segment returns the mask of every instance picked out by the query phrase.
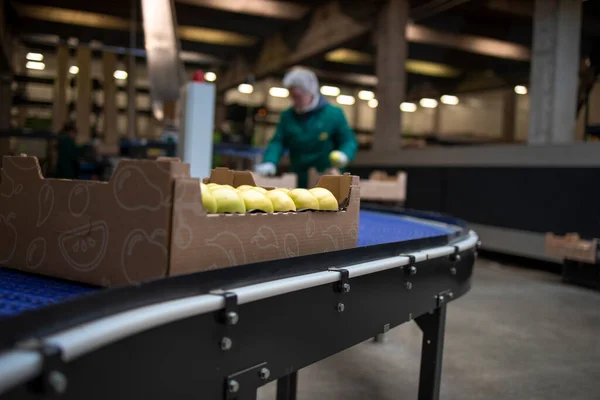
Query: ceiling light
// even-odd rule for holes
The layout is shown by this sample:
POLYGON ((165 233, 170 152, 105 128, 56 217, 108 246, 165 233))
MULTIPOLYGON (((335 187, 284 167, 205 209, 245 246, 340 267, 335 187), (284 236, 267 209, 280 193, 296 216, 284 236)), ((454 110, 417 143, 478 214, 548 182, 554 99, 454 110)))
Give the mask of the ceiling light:
POLYGON ((401 111, 406 112, 414 112, 417 110, 417 106, 415 103, 403 102, 400 106, 401 111))
POLYGON ((274 97, 282 98, 286 98, 289 96, 289 92, 288 89, 279 87, 271 87, 269 90, 269 94, 274 97))
POLYGON ((516 93, 520 95, 524 95, 528 93, 527 87, 520 85, 518 85, 514 87, 515 94, 516 93))
POLYGON ((36 53, 30 52, 26 54, 26 59, 32 61, 42 61, 44 57, 43 56, 41 53, 36 53))
POLYGON ((69 73, 74 75, 78 74, 79 70, 80 69, 76 66, 71 66, 69 69, 69 73))
POLYGON ((337 96, 341 93, 340 88, 333 86, 322 86, 320 89, 321 94, 328 96, 337 96))
POLYGON ((127 79, 128 75, 128 74, 126 71, 122 70, 116 70, 113 75, 114 78, 119 80, 123 80, 127 79))
POLYGON ((337 103, 343 105, 351 105, 355 104, 355 99, 353 96, 345 95, 338 95, 336 99, 337 103))
POLYGON ((375 98, 375 96, 374 92, 366 90, 360 90, 358 94, 359 99, 367 101, 375 98))
POLYGON ((206 72, 204 75, 204 79, 208 82, 212 82, 216 81, 217 77, 216 73, 212 72, 206 72))
POLYGON ((422 107, 427 108, 436 108, 438 105, 438 101, 434 99, 428 98, 422 98, 419 103, 422 107))
POLYGON ((376 108, 378 105, 378 100, 374 98, 368 101, 368 106, 371 108, 376 108))
POLYGON ((443 95, 440 100, 441 100, 442 103, 448 105, 455 105, 459 104, 459 100, 457 96, 449 95, 443 95))
POLYGON ((30 61, 26 63, 26 67, 27 69, 38 70, 44 70, 45 68, 45 64, 42 62, 30 61))
POLYGON ((243 83, 238 86, 238 90, 240 93, 249 94, 253 93, 254 89, 254 87, 250 84, 243 83))

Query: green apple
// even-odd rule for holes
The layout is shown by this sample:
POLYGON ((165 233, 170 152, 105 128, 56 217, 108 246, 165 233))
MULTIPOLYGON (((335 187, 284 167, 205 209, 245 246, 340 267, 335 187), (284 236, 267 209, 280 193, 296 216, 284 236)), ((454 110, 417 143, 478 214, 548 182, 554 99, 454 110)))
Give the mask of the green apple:
POLYGON ((330 161, 333 166, 338 166, 343 165, 343 160, 342 160, 344 156, 342 155, 344 154, 339 151, 332 151, 329 156, 330 161))
POLYGON ((253 211, 257 210, 269 213, 274 213, 273 203, 263 194, 258 191, 254 190, 246 190, 239 193, 244 202, 247 211, 253 211))
POLYGON ((253 189, 260 192, 264 194, 267 193, 267 190, 261 187, 256 186, 254 187, 253 188, 253 189))
POLYGON ((217 203, 212 193, 207 185, 203 183, 200 183, 201 189, 201 193, 203 205, 205 209, 208 213, 216 213, 217 211, 217 203))
POLYGON ((213 190, 212 193, 216 201, 217 205, 217 213, 245 213, 246 211, 245 205, 244 201, 238 192, 232 188, 222 187, 217 190, 213 190))
POLYGON ((339 207, 338 201, 332 193, 328 189, 320 187, 316 187, 309 190, 310 193, 317 198, 319 205, 320 211, 338 211, 339 207))
POLYGON ((319 203, 316 197, 312 194, 306 189, 299 188, 292 190, 288 193, 289 197, 293 200, 298 210, 308 209, 309 210, 319 210, 319 203))
POLYGON ((282 191, 278 190, 272 190, 267 192, 265 196, 272 202, 273 206, 275 212, 283 212, 296 211, 296 206, 294 202, 287 194, 282 191))
POLYGON ((290 190, 291 189, 283 188, 276 188, 271 190, 272 191, 280 191, 284 193, 288 193, 290 190))

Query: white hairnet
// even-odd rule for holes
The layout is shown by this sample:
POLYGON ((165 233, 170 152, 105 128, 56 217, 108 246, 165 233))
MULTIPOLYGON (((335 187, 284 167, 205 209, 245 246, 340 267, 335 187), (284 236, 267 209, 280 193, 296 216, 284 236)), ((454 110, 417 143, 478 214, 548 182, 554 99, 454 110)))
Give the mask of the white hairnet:
POLYGON ((286 74, 283 79, 283 85, 287 88, 296 87, 301 89, 315 98, 319 98, 319 84, 318 79, 315 73, 307 68, 299 67, 294 67, 288 72, 286 74))

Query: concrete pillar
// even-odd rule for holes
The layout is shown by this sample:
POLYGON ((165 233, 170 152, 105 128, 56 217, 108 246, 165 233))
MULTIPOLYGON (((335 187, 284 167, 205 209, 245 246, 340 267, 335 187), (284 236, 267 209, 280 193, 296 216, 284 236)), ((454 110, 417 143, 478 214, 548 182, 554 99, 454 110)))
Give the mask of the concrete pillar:
POLYGON ((573 142, 575 129, 581 30, 581 14, 582 4, 581 0, 535 0, 533 45, 530 86, 531 99, 529 133, 528 140, 529 144, 562 143, 573 142))
POLYGON ((360 114, 361 114, 360 110, 364 105, 365 104, 361 104, 362 100, 359 99, 358 94, 361 91, 357 89, 354 89, 352 95, 355 99, 355 104, 352 106, 354 110, 353 118, 352 121, 348 121, 352 128, 356 130, 360 125, 360 114))
POLYGON ((516 128, 517 106, 517 95, 512 88, 503 92, 503 103, 502 134, 502 140, 505 142, 514 142, 516 138, 516 128))
POLYGON ((0 70, 0 131, 4 131, 10 129, 11 112, 12 102, 11 79, 10 75, 2 73, 0 70))
POLYGON ((104 135, 104 143, 107 145, 116 145, 119 138, 117 124, 117 88, 115 79, 113 75, 117 65, 117 57, 115 53, 105 52, 103 55, 103 77, 104 99, 103 109, 104 117, 103 131, 104 135))
POLYGON ((409 10, 409 0, 389 0, 380 13, 376 34, 376 45, 377 49, 376 62, 376 74, 378 79, 377 94, 379 104, 376 113, 376 123, 372 150, 377 152, 381 152, 399 149, 401 132, 401 113, 399 107, 405 96, 406 84, 405 62, 407 55, 407 43, 405 32, 409 10))
POLYGON ((128 126, 127 137, 134 140, 137 136, 137 111, 136 88, 136 69, 135 56, 130 55, 128 59, 127 66, 128 77, 127 78, 127 87, 128 99, 127 114, 128 126))
POLYGON ((54 82, 53 97, 53 105, 52 126, 53 132, 59 132, 67 121, 67 97, 69 58, 69 50, 67 44, 60 44, 57 49, 56 56, 56 74, 54 82))
POLYGON ((91 59, 91 48, 82 46, 77 49, 77 65, 79 69, 77 77, 76 121, 78 133, 78 143, 88 142, 91 137, 91 102, 92 98, 91 59))
POLYGON ((215 112, 215 126, 216 130, 220 130, 222 128, 222 124, 226 121, 227 115, 227 106, 225 103, 225 97, 223 93, 217 93, 216 97, 215 112))
POLYGON ((176 119, 176 109, 177 104, 176 101, 172 100, 168 100, 163 103, 163 110, 164 122, 167 123, 165 122, 173 123, 176 119))
POLYGON ((441 127, 441 117, 442 109, 443 107, 446 111, 448 106, 444 106, 440 101, 437 108, 433 109, 433 116, 432 114, 433 121, 433 125, 432 130, 435 135, 440 135, 441 127))

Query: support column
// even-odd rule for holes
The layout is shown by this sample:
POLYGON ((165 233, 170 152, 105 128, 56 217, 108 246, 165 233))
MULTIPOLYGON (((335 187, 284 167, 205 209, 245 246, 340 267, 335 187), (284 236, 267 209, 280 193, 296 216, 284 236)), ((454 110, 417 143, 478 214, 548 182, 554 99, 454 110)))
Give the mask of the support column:
POLYGON ((512 88, 503 93, 503 107, 502 130, 502 140, 509 143, 514 142, 516 138, 516 127, 517 105, 517 95, 512 88))
POLYGON ((117 58, 115 53, 105 52, 103 55, 103 76, 104 98, 103 108, 104 112, 104 125, 103 123, 104 143, 107 145, 115 145, 118 143, 117 118, 117 89, 116 82, 113 75, 117 65, 117 58))
POLYGON ((438 105, 434 110, 433 108, 433 125, 432 130, 434 134, 439 136, 440 135, 441 127, 441 118, 442 108, 446 108, 440 101, 438 105))
POLYGON ((221 130, 222 124, 226 121, 227 115, 227 106, 225 103, 225 98, 224 93, 218 93, 216 97, 215 112, 215 126, 216 130, 221 130))
POLYGON ((11 84, 12 80, 9 75, 3 75, 0 70, 0 131, 2 131, 10 129, 11 110, 12 102, 11 84))
POLYGON ((137 116, 136 111, 137 111, 136 88, 136 70, 135 57, 132 53, 128 59, 127 68, 128 75, 127 80, 127 91, 128 95, 127 97, 128 101, 127 112, 128 127, 127 136, 130 139, 135 139, 137 136, 137 116))
POLYGON ((59 132, 67 121, 67 90, 69 53, 67 44, 60 44, 57 49, 56 57, 57 63, 56 75, 54 83, 53 96, 53 107, 52 126, 53 132, 59 132))
POLYGON ((376 124, 373 143, 373 151, 381 152, 399 149, 401 133, 401 113, 399 107, 405 96, 406 84, 405 62, 407 55, 407 43, 405 33, 409 10, 409 0, 389 0, 382 10, 379 18, 376 39, 377 54, 376 59, 376 72, 378 80, 377 95, 379 102, 376 114, 376 124))
POLYGON ((360 91, 361 90, 355 89, 352 94, 352 95, 355 99, 355 103, 352 107, 354 108, 354 113, 353 118, 351 122, 351 126, 354 130, 358 129, 360 122, 360 110, 364 104, 361 104, 362 100, 359 99, 358 95, 360 91))
POLYGON ((533 44, 530 91, 531 95, 530 118, 528 142, 532 144, 557 143, 569 143, 574 141, 574 135, 576 116, 580 47, 582 2, 578 0, 535 0, 533 44))
POLYGON ((90 118, 91 114, 92 87, 91 70, 91 48, 82 46, 77 49, 77 65, 79 69, 77 77, 76 121, 78 133, 78 142, 82 143, 90 141, 91 136, 91 122, 90 118))

